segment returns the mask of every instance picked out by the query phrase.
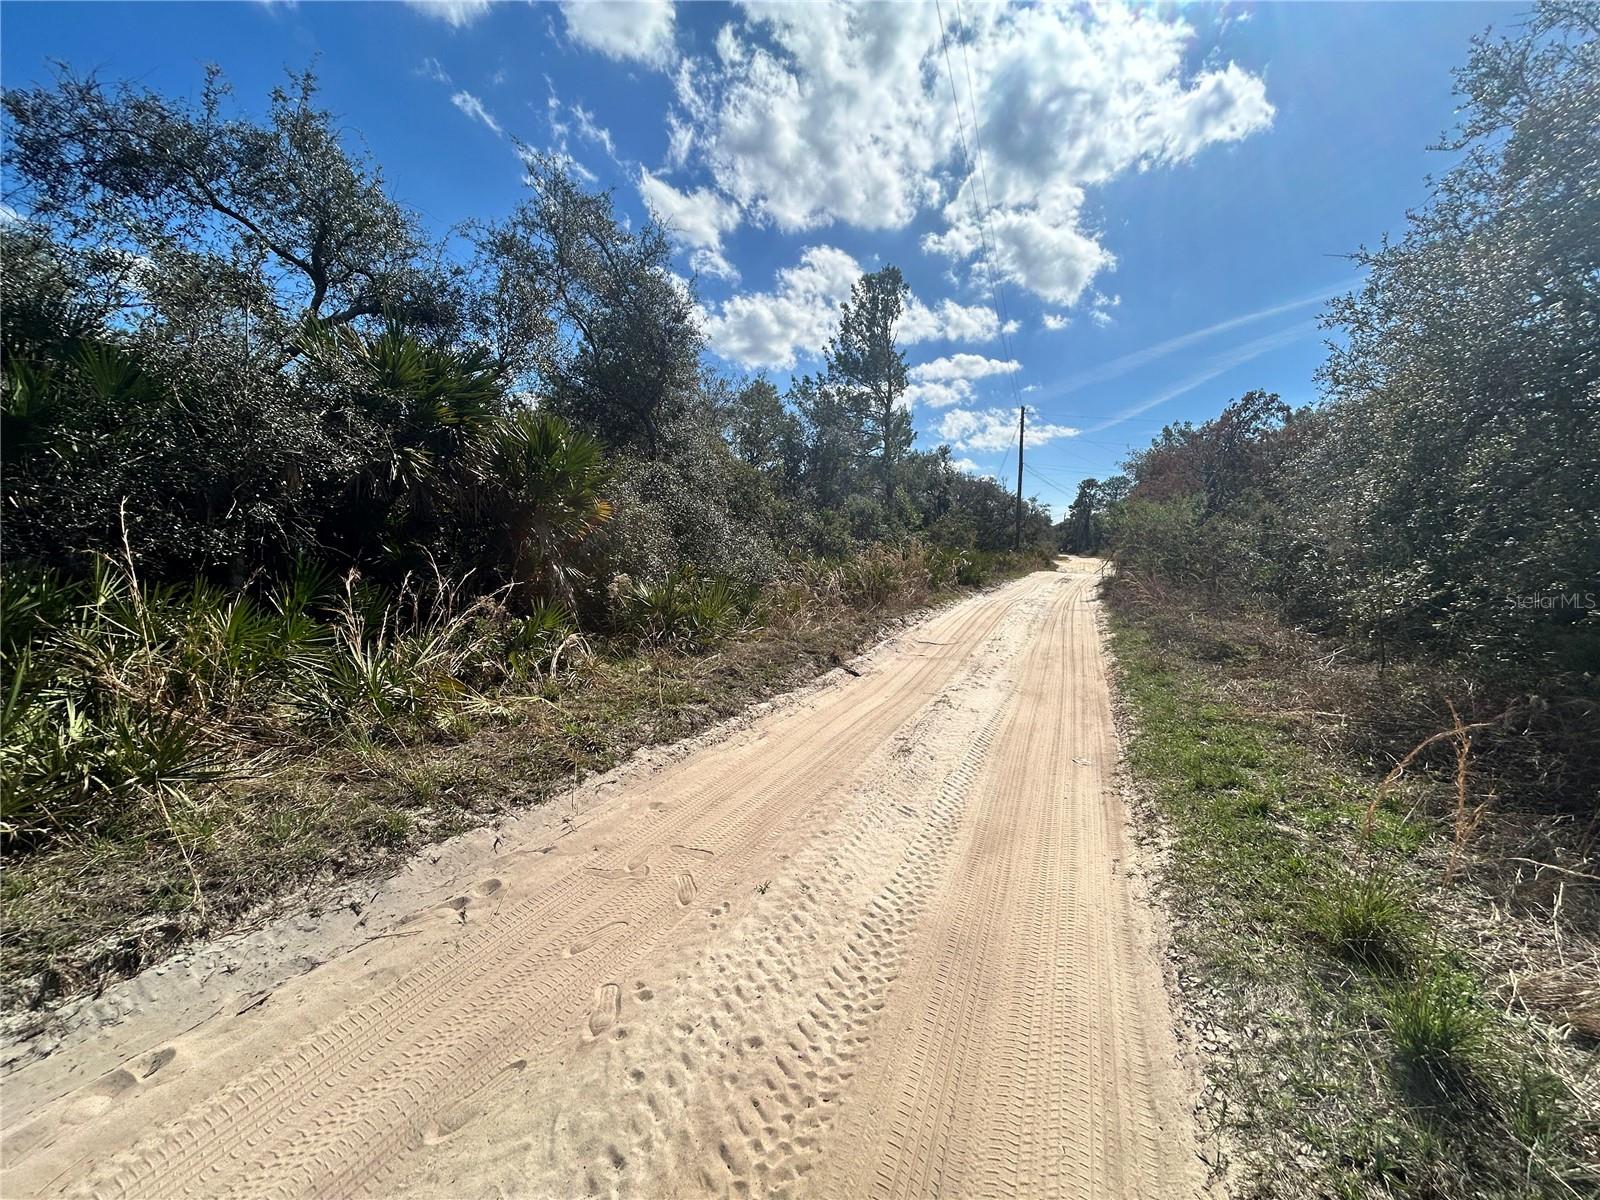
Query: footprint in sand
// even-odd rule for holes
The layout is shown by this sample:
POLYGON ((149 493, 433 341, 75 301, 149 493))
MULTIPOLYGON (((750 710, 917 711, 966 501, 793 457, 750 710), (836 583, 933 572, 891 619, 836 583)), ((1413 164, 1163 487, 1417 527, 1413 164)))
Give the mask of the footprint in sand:
POLYGON ((422 1144, 426 1146, 436 1146, 446 1141, 480 1114, 478 1109, 467 1105, 458 1105, 444 1111, 425 1123, 422 1130, 422 1144))
POLYGON ((622 994, 620 986, 615 983, 607 983, 600 988, 597 994, 597 1002, 586 1023, 590 1038, 598 1038, 613 1026, 620 1017, 622 994))
POLYGON ((145 1063, 142 1073, 143 1078, 148 1079, 173 1061, 177 1055, 177 1051, 175 1047, 168 1046, 154 1052, 145 1063))
POLYGON ((619 920, 606 923, 587 933, 581 935, 568 946, 566 952, 567 956, 574 957, 587 951, 609 931, 621 927, 626 927, 628 922, 619 920))
POLYGON ((680 906, 687 906, 694 900, 697 890, 693 876, 687 872, 679 872, 674 876, 675 892, 677 901, 680 906))
POLYGON ((119 1098, 137 1086, 137 1078, 127 1069, 119 1069, 104 1077, 91 1086, 68 1106, 60 1119, 67 1124, 78 1124, 93 1120, 110 1110, 119 1098))

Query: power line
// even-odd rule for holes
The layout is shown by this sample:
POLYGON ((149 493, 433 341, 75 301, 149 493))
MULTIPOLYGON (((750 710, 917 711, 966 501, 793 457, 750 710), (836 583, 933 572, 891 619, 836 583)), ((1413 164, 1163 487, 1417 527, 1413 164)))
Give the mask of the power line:
POLYGON ((1031 466, 1026 466, 1026 473, 1042 484, 1064 494, 1073 494, 1077 487, 1064 484, 1048 476, 1031 466))
MULTIPOLYGON (((942 51, 946 64, 965 176, 964 182, 968 185, 982 252, 999 328, 1002 350, 1008 360, 1013 359, 1007 327, 1010 323, 996 269, 992 248, 995 243, 988 205, 980 209, 977 190, 971 187, 973 176, 973 159, 968 149, 949 47, 949 35, 943 20, 941 1, 936 0, 936 11, 941 32, 942 51)), ((974 144, 978 145, 981 158, 975 97, 971 85, 970 57, 965 60, 974 129, 974 144)), ((1020 409, 1022 405, 1014 373, 1008 373, 1007 378, 1015 405, 1020 409)), ((989 195, 985 178, 983 184, 986 202, 989 195)), ((960 17, 958 0, 958 17, 964 24, 964 17, 960 17)), ((967 54, 963 42, 963 55, 967 54)))
POLYGON ((1002 487, 1006 487, 1009 483, 1010 477, 1009 472, 1012 452, 1016 445, 1018 430, 1016 426, 1012 426, 1012 434, 996 474, 996 478, 1000 481, 1002 487))
POLYGON ((1023 509, 1024 460, 1026 408, 1018 407, 1018 473, 1016 493, 1013 550, 1020 550, 1023 509))
MULTIPOLYGON (((969 99, 969 109, 972 114, 974 130, 973 145, 983 192, 985 223, 988 227, 991 285, 995 278, 993 261, 995 240, 992 231, 992 216, 993 206, 984 163, 970 60, 966 41, 962 41, 961 45, 969 99)), ((1010 322, 1004 301, 1003 291, 996 289, 996 305, 999 310, 1003 329, 1010 322)), ((958 23, 964 27, 965 21, 961 0, 956 0, 958 23)))
MULTIPOLYGON (((936 12, 941 32, 941 46, 946 65, 964 170, 966 177, 965 182, 970 183, 972 176, 972 157, 968 149, 949 48, 949 35, 942 18, 942 2, 936 0, 936 12)), ((988 236, 986 215, 979 208, 976 189, 971 192, 971 202, 980 240, 980 248, 987 273, 992 297, 996 306, 996 314, 1002 341, 1002 347, 1008 355, 1005 328, 1006 321, 999 315, 1000 295, 990 245, 992 238, 988 236)), ((973 112, 975 139, 977 135, 977 116, 975 108, 973 112)))

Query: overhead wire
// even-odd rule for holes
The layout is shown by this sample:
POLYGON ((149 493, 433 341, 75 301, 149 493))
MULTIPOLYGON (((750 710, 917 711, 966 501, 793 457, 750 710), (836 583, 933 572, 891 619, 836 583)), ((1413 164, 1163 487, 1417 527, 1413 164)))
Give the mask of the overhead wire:
MULTIPOLYGON (((969 108, 973 121, 973 147, 983 194, 983 208, 989 243, 989 267, 992 287, 995 279, 994 260, 994 240, 991 216, 993 208, 979 132, 975 93, 967 42, 962 40, 961 46, 969 100, 969 108)), ((995 298, 1001 322, 1002 333, 1010 322, 1004 299, 1003 290, 997 290, 995 298)), ((966 24, 961 0, 956 0, 957 20, 962 27, 966 24)), ((946 49, 948 57, 948 43, 946 49)))
POLYGON ((1003 487, 1008 487, 1010 478, 1010 466, 1012 459, 1012 455, 1016 447, 1019 430, 1014 427, 1007 448, 1003 453, 998 472, 998 477, 1003 487))
MULTIPOLYGON (((980 208, 977 188, 972 186, 974 158, 969 151, 950 52, 948 30, 943 20, 941 0, 935 0, 942 46, 955 116, 964 172, 978 232, 981 253, 987 275, 1003 353, 1008 361, 1014 361, 1009 339, 1008 327, 1010 322, 994 261, 993 247, 994 243, 986 180, 982 183, 986 205, 980 208)), ((973 138, 981 157, 975 94, 971 85, 970 56, 965 61, 973 123, 973 138)), ((1022 404, 1014 372, 1007 372, 1007 378, 1015 405, 1020 411, 1022 404)), ((958 19, 964 24, 958 1, 958 19)), ((968 53, 963 42, 963 54, 968 53)))
POLYGON ((1030 476, 1042 484, 1064 494, 1072 494, 1077 488, 1063 483, 1028 465, 1025 469, 1025 474, 1030 476))

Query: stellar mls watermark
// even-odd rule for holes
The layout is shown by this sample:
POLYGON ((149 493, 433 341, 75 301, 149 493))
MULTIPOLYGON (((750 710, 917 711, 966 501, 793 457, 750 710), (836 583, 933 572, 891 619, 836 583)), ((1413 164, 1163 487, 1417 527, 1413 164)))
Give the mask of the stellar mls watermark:
POLYGON ((1600 608, 1600 593, 1589 591, 1513 593, 1507 596, 1507 604, 1518 609, 1532 609, 1548 611, 1567 610, 1595 611, 1600 608))

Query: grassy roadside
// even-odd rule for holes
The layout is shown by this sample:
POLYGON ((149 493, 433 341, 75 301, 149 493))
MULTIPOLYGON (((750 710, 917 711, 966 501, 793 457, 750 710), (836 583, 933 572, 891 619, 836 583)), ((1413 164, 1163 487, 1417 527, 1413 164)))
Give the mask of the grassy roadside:
POLYGON ((1217 654, 1193 624, 1154 619, 1125 603, 1110 609, 1131 769, 1164 834, 1163 888, 1174 918, 1174 947, 1184 1007, 1205 1050, 1204 1154, 1235 1195, 1266 1197, 1544 1197, 1600 1194, 1600 1073, 1593 1048, 1571 1032, 1509 1011, 1495 993, 1479 943, 1459 911, 1473 902, 1442 883, 1438 867, 1449 838, 1398 792, 1373 805, 1377 782, 1371 771, 1317 744, 1302 721, 1242 702, 1251 693, 1233 654, 1217 654))
MULTIPOLYGON (((973 586, 929 585, 928 575, 907 569, 865 599, 789 589, 731 632, 694 650, 634 638, 598 640, 531 680, 441 705, 430 719, 373 733, 368 726, 348 726, 333 736, 263 746, 259 755, 235 761, 225 782, 164 797, 157 822, 105 826, 5 860, 0 880, 0 1008, 40 1007, 136 972, 192 937, 216 933, 297 899, 311 901, 337 881, 387 873, 422 847, 558 795, 585 776, 608 769, 639 748, 675 741, 821 674, 881 636, 891 622, 971 593, 973 586)), ((986 565, 988 584, 1015 577, 1040 564, 1001 557, 986 565)))

